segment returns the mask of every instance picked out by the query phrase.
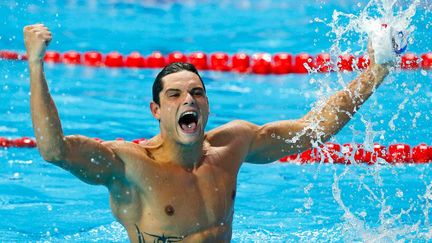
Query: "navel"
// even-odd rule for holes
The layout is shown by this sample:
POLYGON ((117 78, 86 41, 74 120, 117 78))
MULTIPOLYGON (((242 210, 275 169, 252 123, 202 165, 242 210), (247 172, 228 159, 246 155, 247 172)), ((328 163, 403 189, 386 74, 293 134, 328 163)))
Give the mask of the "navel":
POLYGON ((168 205, 165 207, 165 212, 168 216, 172 216, 173 215, 175 211, 173 207, 174 206, 168 205))

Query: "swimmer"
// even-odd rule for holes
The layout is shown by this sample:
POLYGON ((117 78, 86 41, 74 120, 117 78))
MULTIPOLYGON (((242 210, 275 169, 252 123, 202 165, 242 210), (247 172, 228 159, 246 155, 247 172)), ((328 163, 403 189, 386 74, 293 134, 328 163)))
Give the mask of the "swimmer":
POLYGON ((159 121, 160 133, 143 144, 136 144, 124 141, 113 141, 100 143, 94 139, 78 135, 64 136, 56 107, 49 92, 43 69, 43 58, 47 47, 52 38, 51 31, 41 23, 24 27, 24 38, 30 71, 31 93, 31 112, 34 130, 39 150, 44 160, 67 170, 86 183, 106 186, 110 195, 110 205, 114 216, 126 229, 131 242, 230 242, 232 234, 232 225, 236 192, 237 175, 243 162, 262 164, 271 163, 286 155, 298 153, 310 148, 315 141, 326 141, 341 129, 381 83, 388 73, 388 68, 384 65, 374 64, 373 51, 370 47, 371 65, 343 90, 339 91, 329 98, 323 106, 313 109, 300 119, 277 121, 260 126, 241 120, 233 121, 207 132, 205 130, 210 110, 205 86, 199 74, 193 65, 185 63, 174 63, 167 66, 157 75, 153 85, 153 100, 150 104, 150 110, 154 118, 159 121), (273 133, 291 141, 290 143, 274 138, 273 133))

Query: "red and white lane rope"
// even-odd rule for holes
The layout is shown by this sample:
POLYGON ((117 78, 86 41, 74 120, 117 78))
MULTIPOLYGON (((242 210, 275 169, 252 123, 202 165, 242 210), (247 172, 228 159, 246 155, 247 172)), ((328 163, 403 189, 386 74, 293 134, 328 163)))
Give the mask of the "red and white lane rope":
MULTIPOLYGON (((341 56, 335 61, 331 59, 329 53, 322 53, 315 56, 305 53, 294 55, 287 53, 279 53, 272 55, 268 53, 258 53, 251 55, 244 53, 236 53, 232 55, 222 52, 207 54, 203 52, 194 52, 189 54, 185 54, 180 52, 173 52, 165 56, 157 50, 146 57, 137 52, 133 52, 128 55, 123 55, 115 51, 105 54, 95 51, 91 51, 82 53, 75 51, 69 51, 62 53, 55 51, 47 51, 44 60, 48 63, 62 63, 70 65, 83 65, 91 67, 128 68, 161 68, 170 63, 180 61, 189 62, 196 66, 199 70, 208 70, 226 72, 251 73, 260 74, 283 74, 296 73, 303 74, 313 72, 329 72, 334 71, 343 72, 347 72, 364 69, 369 65, 369 60, 363 56, 357 57, 349 54, 341 56)), ((432 52, 419 55, 408 53, 402 55, 400 67, 409 70, 422 68, 427 69, 432 69, 432 52)), ((26 56, 17 52, 5 50, 0 50, 0 59, 9 60, 26 60, 26 56)))
MULTIPOLYGON (((279 159, 279 162, 313 163, 318 163, 322 162, 327 163, 339 163, 343 164, 362 163, 373 164, 380 160, 393 164, 404 163, 427 163, 432 162, 432 146, 422 143, 413 147, 407 144, 399 143, 391 144, 387 147, 376 143, 370 150, 366 150, 363 144, 347 144, 325 143, 320 149, 314 148, 305 151, 301 153, 288 156, 279 159)), ((34 139, 26 137, 11 139, 3 137, 0 137, 0 148, 8 148, 12 147, 21 148, 32 148, 36 147, 36 142, 34 139)), ((132 141, 134 143, 139 144, 144 143, 148 140, 144 138, 139 138, 132 141)), ((93 138, 100 142, 104 141, 98 138, 93 138)), ((115 140, 125 140, 122 138, 118 138, 115 140)))
POLYGON ((344 164, 361 163, 373 164, 379 161, 386 161, 393 164, 400 163, 425 163, 432 162, 432 146, 422 143, 411 148, 410 145, 401 143, 392 144, 387 147, 376 143, 370 150, 366 150, 363 144, 344 144, 342 145, 334 143, 327 143, 319 149, 315 148, 307 150, 299 154, 296 154, 284 157, 279 160, 281 162, 316 163, 322 162, 327 163, 340 163, 344 164))

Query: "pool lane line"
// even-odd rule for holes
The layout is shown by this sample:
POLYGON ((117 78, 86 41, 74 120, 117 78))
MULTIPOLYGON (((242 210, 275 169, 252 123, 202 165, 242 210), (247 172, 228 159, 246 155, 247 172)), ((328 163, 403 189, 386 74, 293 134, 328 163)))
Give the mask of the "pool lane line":
MULTIPOLYGON (((277 53, 273 55, 266 53, 256 53, 251 55, 239 52, 232 55, 222 52, 217 52, 209 54, 202 52, 194 52, 187 54, 175 51, 165 56, 160 52, 156 51, 146 56, 144 56, 138 52, 133 52, 128 55, 123 55, 116 51, 105 54, 95 51, 90 51, 81 53, 76 51, 67 51, 62 53, 55 51, 47 51, 44 60, 47 63, 74 65, 82 65, 90 67, 125 68, 162 68, 166 65, 173 62, 190 62, 200 70, 206 70, 224 72, 249 73, 264 75, 271 74, 300 74, 317 73, 340 72, 350 72, 367 68, 370 62, 366 56, 356 56, 349 54, 339 56, 336 62, 331 60, 331 56, 327 53, 321 53, 315 56, 307 53, 302 53, 295 55, 287 53, 277 53)), ((432 51, 419 56, 413 53, 408 53, 401 55, 400 62, 400 68, 405 70, 428 69, 432 69, 432 51)), ((0 50, 0 60, 27 60, 26 55, 14 51, 0 50)))
MULTIPOLYGON (((432 146, 422 143, 419 144, 411 148, 409 144, 399 143, 391 144, 387 147, 383 145, 376 143, 370 148, 366 149, 364 145, 352 143, 340 144, 327 142, 318 149, 316 148, 309 149, 301 153, 286 156, 278 160, 280 162, 303 163, 334 163, 341 164, 364 163, 372 165, 378 162, 384 162, 385 161, 391 164, 410 163, 419 164, 432 162, 432 146)), ((4 137, 0 137, 0 148, 7 149, 12 147, 19 148, 36 148, 36 142, 33 138, 25 137, 11 139, 4 137)), ((144 138, 139 138, 131 141, 132 143, 139 144, 144 144, 147 140, 144 138)), ((96 141, 103 142, 100 138, 94 138, 96 141)), ((116 140, 124 141, 124 138, 116 138, 116 140)))

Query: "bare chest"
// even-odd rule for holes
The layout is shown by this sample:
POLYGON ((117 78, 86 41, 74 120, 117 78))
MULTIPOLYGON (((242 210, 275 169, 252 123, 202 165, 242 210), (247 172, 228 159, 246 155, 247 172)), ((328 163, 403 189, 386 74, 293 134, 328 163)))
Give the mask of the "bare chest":
POLYGON ((235 198, 236 180, 235 175, 230 174, 216 167, 208 166, 204 166, 193 173, 180 170, 170 170, 155 172, 155 176, 153 180, 149 181, 141 186, 143 192, 144 218, 149 218, 160 219, 167 222, 181 222, 190 226, 195 225, 197 228, 203 224, 208 225, 225 222, 231 215, 233 204, 235 198))
MULTIPOLYGON (((218 226, 231 225, 236 191, 236 180, 237 174, 231 172, 210 164, 205 164, 191 173, 177 167, 164 166, 152 168, 148 168, 144 171, 137 170, 134 176, 133 175, 135 187, 130 201, 116 211, 125 216, 124 220, 130 221, 130 214, 133 213, 132 218, 143 232, 149 232, 161 234, 179 234, 186 235, 192 232, 197 232, 212 227, 218 226), (134 206, 128 210, 123 209, 134 206)), ((117 217, 121 220, 123 217, 117 217)))

